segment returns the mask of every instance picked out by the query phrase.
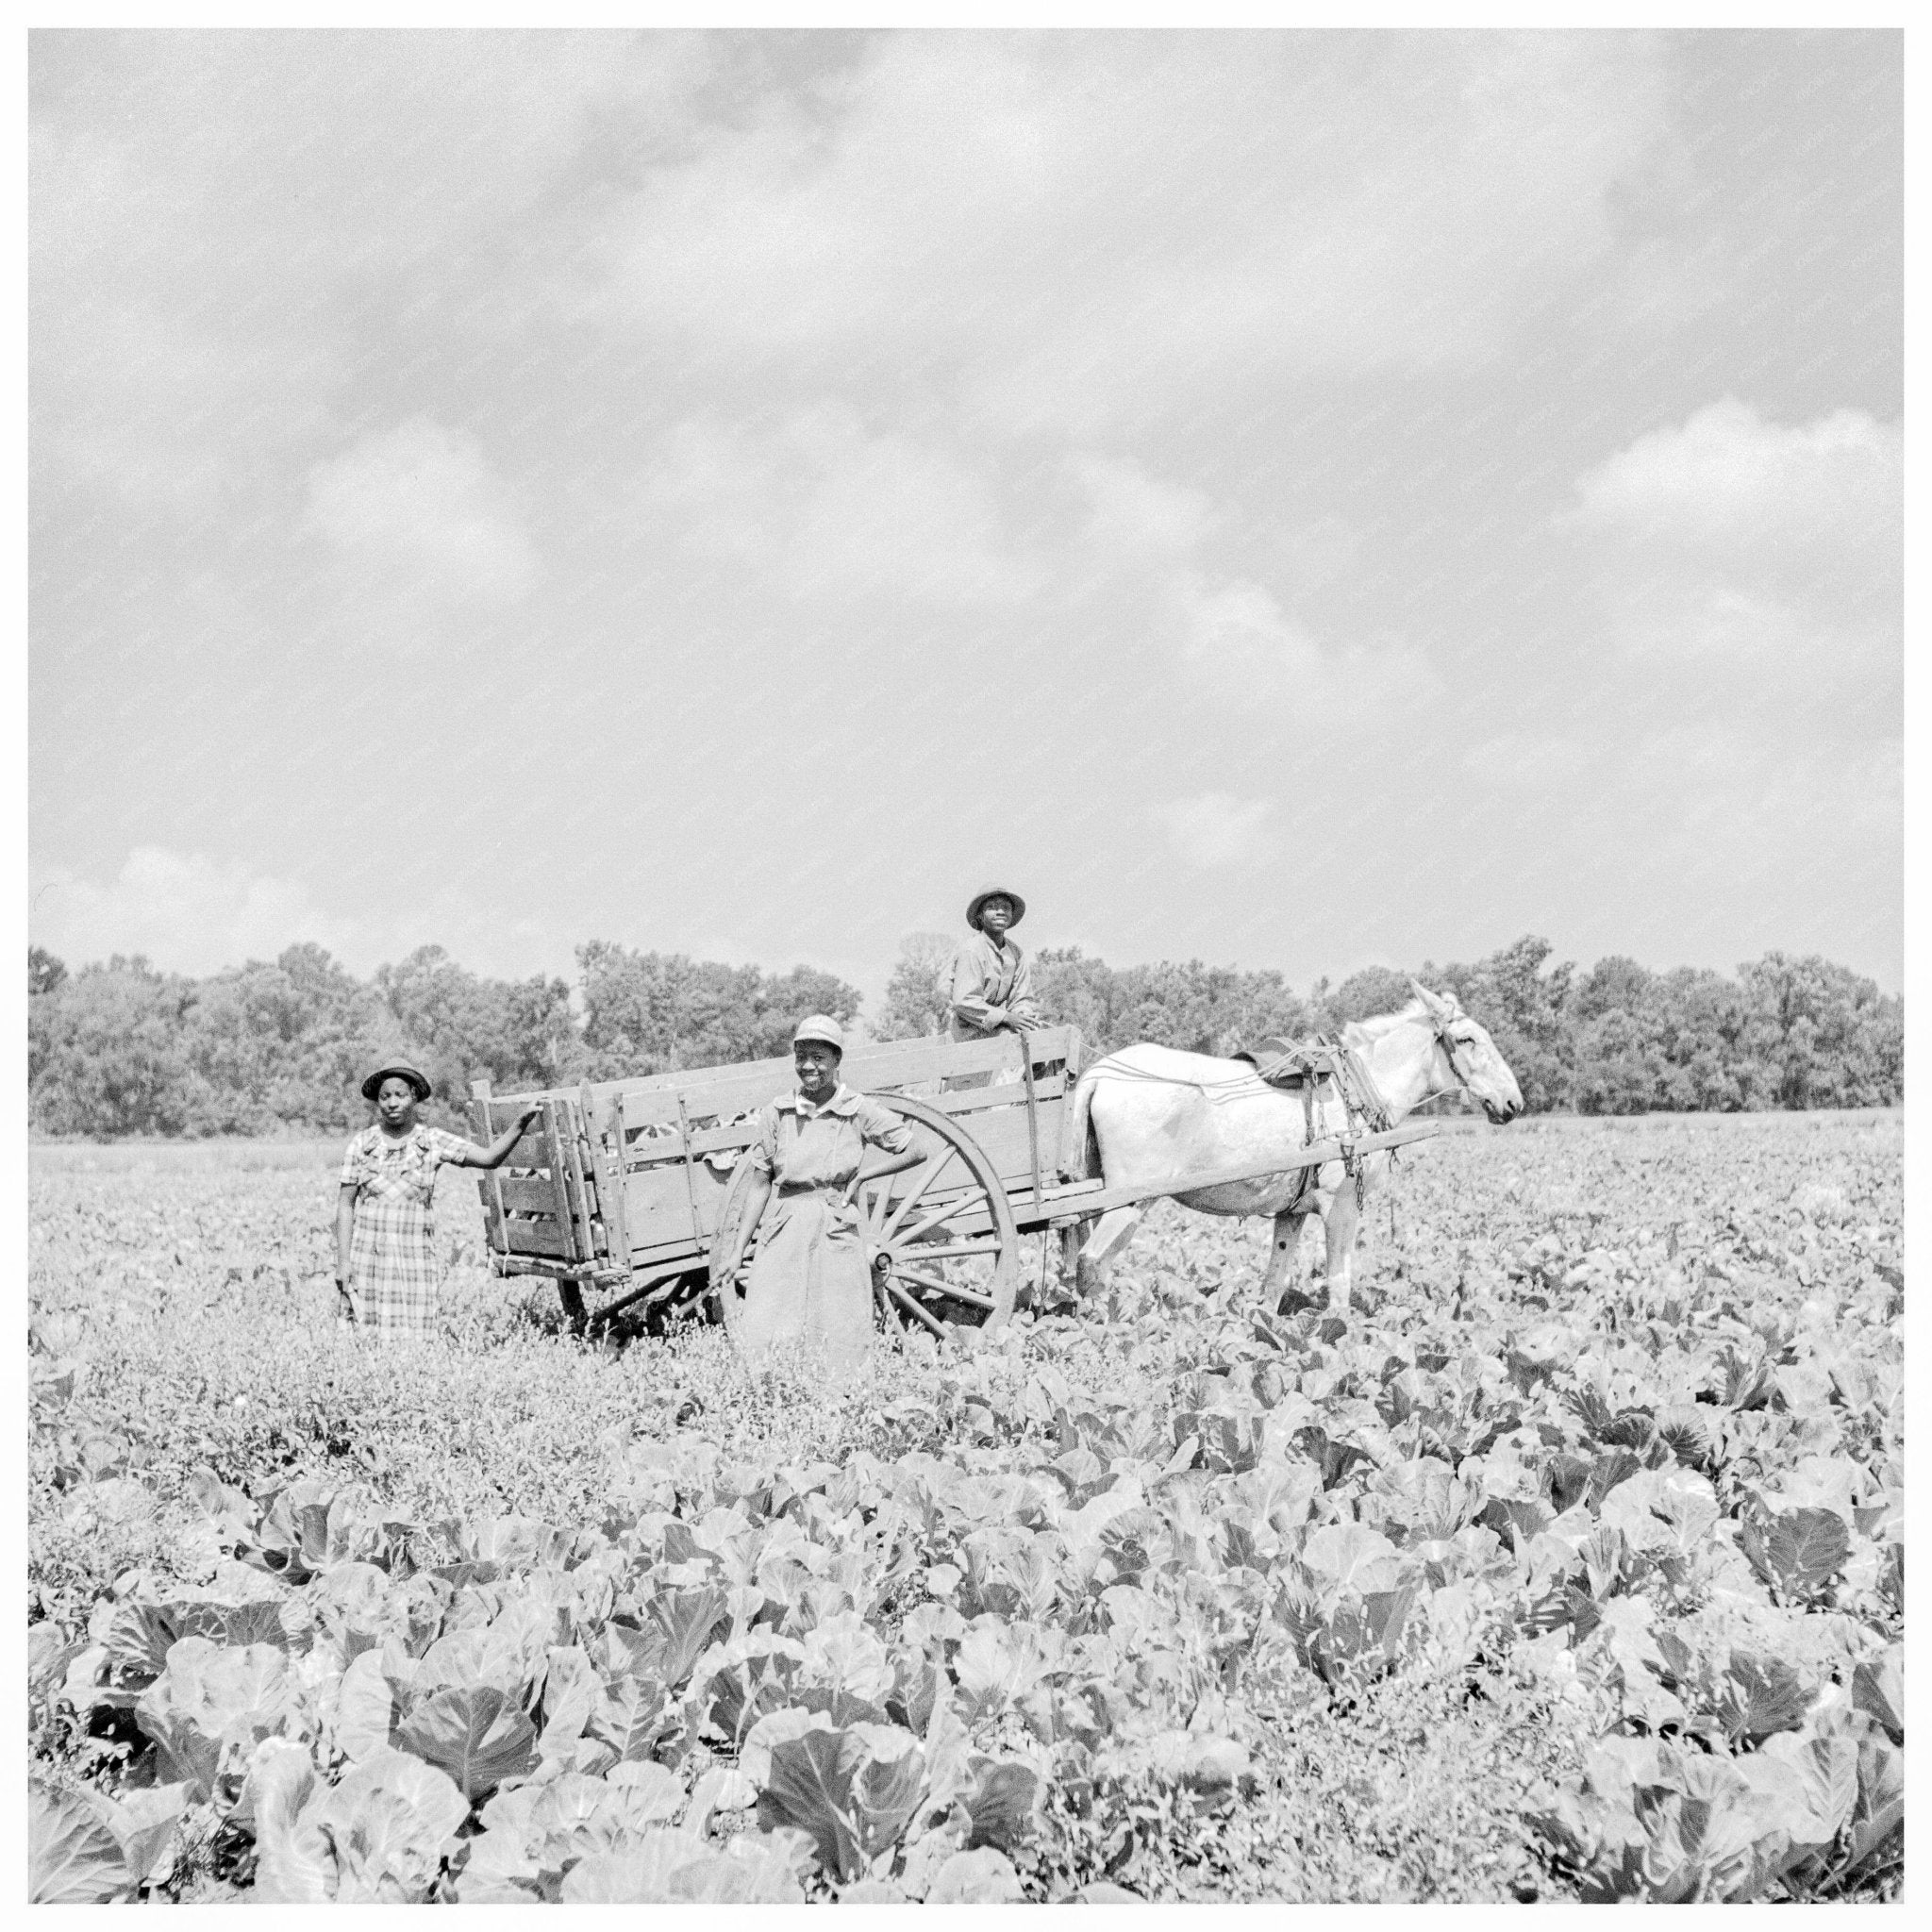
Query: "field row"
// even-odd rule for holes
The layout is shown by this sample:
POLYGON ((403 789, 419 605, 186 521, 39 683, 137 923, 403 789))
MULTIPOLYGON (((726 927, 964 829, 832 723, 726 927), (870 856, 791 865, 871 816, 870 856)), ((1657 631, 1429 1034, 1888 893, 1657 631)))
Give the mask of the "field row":
POLYGON ((488 1277, 462 1181, 444 1190, 450 1272, 442 1335, 420 1350, 366 1353, 333 1325, 325 1267, 333 1180, 325 1163, 35 1159, 31 1228, 34 1387, 29 1601, 37 1881, 47 1896, 507 1899, 1157 1897, 1324 1899, 1883 1895, 1900 1882, 1903 1757, 1902 1200, 1898 1116, 1518 1126, 1417 1150, 1368 1220, 1354 1322, 1257 1305, 1265 1231, 1156 1209, 1100 1305, 1032 1322, 962 1357, 907 1342, 840 1399, 801 1382, 747 1383, 719 1334, 590 1350, 559 1332, 549 1292, 488 1277))

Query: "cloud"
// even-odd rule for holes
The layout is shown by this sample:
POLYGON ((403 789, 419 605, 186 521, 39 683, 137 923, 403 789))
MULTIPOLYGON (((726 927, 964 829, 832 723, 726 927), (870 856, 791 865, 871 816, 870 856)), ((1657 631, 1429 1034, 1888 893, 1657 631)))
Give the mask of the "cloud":
POLYGON ((1651 432, 1577 478, 1575 503, 1563 521, 1672 545, 1736 551, 1823 544, 1852 544, 1862 552, 1889 552, 1902 531, 1902 429, 1859 410, 1843 409, 1807 425, 1786 426, 1766 421, 1751 407, 1728 396, 1695 412, 1683 425, 1651 432))
POLYGON ((632 192, 588 213, 573 258, 591 264, 585 299, 621 327, 774 363, 861 364, 881 380, 958 381, 986 421, 1009 432, 1193 407, 1233 369, 1303 377, 1310 368, 1432 367, 1490 354, 1518 327, 1526 304, 1612 247, 1611 189, 1663 130, 1663 65, 1657 43, 1639 36, 969 33, 879 35, 837 72, 706 126, 676 158, 644 171, 632 192))
MULTIPOLYGON (((591 142, 618 128, 649 130, 630 141, 675 146, 693 121, 724 43, 675 34, 468 31, 349 31, 308 37, 267 31, 41 34, 32 48, 31 256, 34 465, 60 484, 136 501, 158 515, 218 512, 222 491, 258 484, 262 466, 311 456, 340 397, 371 379, 356 313, 402 308, 439 318, 486 281, 496 329, 527 340, 519 311, 554 225, 540 210, 591 142), (525 275, 506 274, 502 255, 474 244, 483 235, 515 235, 525 275)), ((416 344, 425 360, 477 342, 416 344)))
POLYGON ((1322 655, 1312 638, 1285 613, 1274 592, 1261 583, 1214 572, 1201 553, 1224 520, 1206 491, 1156 476, 1136 461, 1087 453, 1071 456, 1063 468, 1080 504, 1079 548, 1094 581, 1115 580, 1134 586, 1136 600, 1156 612, 1166 641, 1180 661, 1209 684, 1246 691, 1269 691, 1293 680, 1319 681, 1325 675, 1322 655))
POLYGON ((987 478, 944 450, 896 433, 873 433, 848 408, 825 404, 793 411, 773 428, 735 425, 710 419, 684 423, 672 433, 645 485, 641 508, 652 535, 668 535, 691 550, 769 574, 789 595, 808 601, 892 597, 937 605, 993 605, 1022 602, 1038 589, 1039 572, 1006 538, 994 491, 987 478))
POLYGON ((340 952, 353 928, 324 914, 301 883, 259 874, 243 863, 143 844, 133 849, 114 880, 102 886, 61 868, 47 869, 32 879, 29 924, 33 940, 75 967, 116 955, 143 955, 161 969, 203 976, 254 958, 272 958, 291 943, 311 940, 340 952))
MULTIPOLYGON (((1424 656, 1400 641, 1322 640, 1263 580, 1215 568, 1213 556, 1238 519, 1204 490, 1156 475, 1136 461, 1089 453, 1070 457, 1063 468, 1081 508, 1074 549, 1063 553, 1069 580, 1085 599, 1111 586, 1114 600, 1133 612, 1126 621, 1143 626, 1152 616, 1163 653, 1218 707, 1250 708, 1252 717, 1318 723, 1330 730, 1345 719, 1356 737, 1385 740, 1398 733, 1441 685, 1424 656)), ((1270 527, 1263 542, 1281 563, 1278 571, 1318 589, 1358 560, 1359 538, 1342 519, 1324 517, 1270 527)))
POLYGON ((1801 614, 1772 598, 1722 580, 1689 585, 1676 577, 1646 589, 1633 586, 1614 625, 1615 641, 1631 656, 1653 660, 1705 660, 1714 665, 1772 667, 1817 656, 1828 648, 1844 648, 1851 641, 1834 625, 1807 625, 1801 614))
POLYGON ((1497 735, 1471 747, 1460 759, 1461 770, 1491 786, 1543 792, 1574 780, 1591 760, 1589 748, 1575 737, 1514 730, 1497 735))
POLYGON ((403 561, 450 596, 487 602, 512 603, 529 592, 541 575, 541 564, 508 492, 494 475, 475 440, 418 417, 387 433, 364 438, 342 455, 309 471, 306 525, 340 550, 403 561))
POLYGON ((1158 479, 1135 463, 1086 454, 1071 458, 1067 469, 1088 504, 1082 541, 1105 556, 1143 561, 1149 553, 1189 557, 1212 528, 1215 521, 1211 499, 1200 490, 1158 479))
POLYGON ((1268 849, 1264 827, 1274 809, 1273 802, 1264 798, 1242 800, 1224 792, 1213 791, 1158 806, 1153 815, 1165 830, 1170 848, 1190 865, 1206 869, 1230 866, 1257 858, 1268 849))
POLYGON ((1210 591, 1203 580, 1191 574, 1173 578, 1170 589, 1181 611, 1183 658, 1187 662, 1208 669, 1215 676, 1248 686, 1266 686, 1322 675, 1322 658, 1312 639, 1286 618, 1272 592, 1257 584, 1234 580, 1210 591))
POLYGON ((1641 661, 1659 705, 1730 711, 1751 707, 1807 718, 1808 730, 1890 739, 1901 730, 1903 480, 1900 426, 1845 409, 1800 425, 1779 425, 1733 397, 1694 411, 1683 424, 1650 432, 1581 475, 1556 525, 1587 550, 1589 594, 1609 643, 1625 658, 1641 661))

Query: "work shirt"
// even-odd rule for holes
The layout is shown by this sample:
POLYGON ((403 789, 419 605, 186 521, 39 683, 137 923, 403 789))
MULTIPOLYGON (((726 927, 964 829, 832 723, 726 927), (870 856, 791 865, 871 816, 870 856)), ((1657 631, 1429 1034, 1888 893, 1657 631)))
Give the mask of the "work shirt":
POLYGON ((1003 1008, 1014 1023, 1036 1023, 1039 1016, 1031 987, 1030 968, 1020 947, 1009 940, 999 941, 979 930, 958 946, 952 962, 949 1035, 955 1041, 992 1038, 1001 1028, 993 1011, 1003 1008))
POLYGON ((759 1137, 752 1152, 753 1166, 784 1187, 843 1187, 857 1174, 868 1143, 897 1157, 911 1146, 910 1130, 905 1122, 873 1099, 850 1090, 841 1082, 827 1101, 816 1105, 795 1091, 771 1102, 759 1113, 759 1137))

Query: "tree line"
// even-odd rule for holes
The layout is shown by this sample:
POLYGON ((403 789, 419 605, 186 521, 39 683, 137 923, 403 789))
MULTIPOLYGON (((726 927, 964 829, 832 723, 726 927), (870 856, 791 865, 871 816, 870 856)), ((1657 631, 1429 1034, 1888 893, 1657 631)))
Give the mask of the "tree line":
MULTIPOLYGON (((592 941, 577 949, 578 978, 486 979, 428 945, 360 980, 312 942, 203 979, 160 972, 137 956, 70 971, 40 947, 29 950, 29 1124, 39 1134, 83 1137, 258 1135, 347 1131, 368 1118, 358 1081, 380 1058, 400 1054, 423 1068, 436 1089, 427 1118, 459 1125, 471 1080, 488 1076, 504 1092, 782 1056, 797 1018, 817 1010, 855 1023, 861 996, 834 975, 802 965, 783 974, 592 941)), ((1888 1106, 1903 1099, 1903 1000, 1825 958, 1770 953, 1729 977, 1704 968, 1656 972, 1616 956, 1585 970, 1551 962, 1549 942, 1528 936, 1472 964, 1423 962, 1413 975, 1434 991, 1450 991, 1487 1026, 1519 1079, 1529 1109, 1616 1113, 1888 1106)), ((1070 947, 1034 956, 1035 985, 1047 1019, 1079 1026, 1091 1058, 1141 1039, 1218 1055, 1270 1036, 1329 1032, 1407 1002, 1409 974, 1375 965, 1299 994, 1278 972, 1163 962, 1118 969, 1070 947)), ((880 1039, 922 1037, 943 1029, 951 940, 918 934, 905 941, 871 1033, 880 1039)))
MULTIPOLYGON (((1705 968, 1654 972, 1623 956, 1607 957, 1587 972, 1550 962, 1550 942, 1528 935, 1472 964, 1422 962, 1412 976, 1433 991, 1451 991, 1488 1029, 1521 1084, 1527 1110, 1615 1113, 1837 1108, 1896 1104, 1903 1099, 1904 1001, 1882 993, 1874 982, 1821 958, 1769 953, 1730 978, 1705 968)), ((1221 1056, 1267 1037, 1335 1033, 1350 1022, 1394 1010, 1410 1000, 1410 973, 1370 965, 1333 986, 1324 978, 1303 996, 1277 972, 1161 962, 1117 970, 1071 947, 1034 955, 1034 984, 1049 1019, 1077 1024, 1093 1056, 1142 1040, 1221 1056)), ((919 935, 904 943, 881 1018, 886 1038, 939 1030, 946 1006, 944 966, 952 948, 940 935, 919 935)))

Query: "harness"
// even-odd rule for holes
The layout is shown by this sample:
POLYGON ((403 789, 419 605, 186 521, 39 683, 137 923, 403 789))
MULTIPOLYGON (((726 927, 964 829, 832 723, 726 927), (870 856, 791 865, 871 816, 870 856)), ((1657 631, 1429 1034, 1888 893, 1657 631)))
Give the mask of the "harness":
MULTIPOLYGON (((1347 1138, 1388 1130, 1393 1123, 1387 1104, 1363 1056, 1353 1047, 1326 1036, 1318 1035, 1297 1042, 1271 1036, 1255 1048, 1233 1057, 1250 1063, 1263 1083, 1287 1091, 1300 1090, 1307 1141, 1312 1144, 1319 1137, 1316 1116, 1320 1087, 1325 1080, 1343 1105, 1347 1138)), ((1355 1182, 1358 1209, 1365 1201, 1366 1168, 1360 1157, 1350 1150, 1342 1156, 1345 1175, 1355 1182)), ((1300 1186, 1285 1212, 1293 1212, 1305 1196, 1313 1192, 1319 1170, 1303 1169, 1300 1186)))
MULTIPOLYGON (((1296 1042, 1277 1037, 1265 1038, 1257 1048, 1231 1056, 1251 1065, 1263 1083, 1288 1091, 1299 1089, 1304 1108, 1307 1137, 1311 1144, 1318 1137, 1315 1113, 1321 1083, 1327 1081, 1342 1103, 1347 1125, 1345 1139, 1390 1130, 1394 1122, 1364 1055, 1343 1042, 1323 1034, 1296 1042)), ((1341 1156, 1345 1175, 1354 1181, 1358 1211, 1365 1204, 1366 1170, 1362 1157, 1349 1150, 1341 1156)), ((1454 1041, 1447 1024, 1433 1016, 1437 1042, 1442 1049, 1457 1085, 1467 1086, 1466 1078, 1457 1063, 1454 1041)), ((1291 1213, 1315 1188, 1318 1170, 1306 1169, 1296 1194, 1284 1211, 1291 1213)))

